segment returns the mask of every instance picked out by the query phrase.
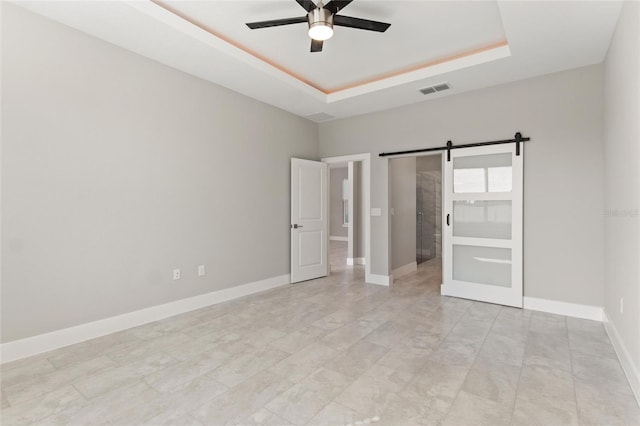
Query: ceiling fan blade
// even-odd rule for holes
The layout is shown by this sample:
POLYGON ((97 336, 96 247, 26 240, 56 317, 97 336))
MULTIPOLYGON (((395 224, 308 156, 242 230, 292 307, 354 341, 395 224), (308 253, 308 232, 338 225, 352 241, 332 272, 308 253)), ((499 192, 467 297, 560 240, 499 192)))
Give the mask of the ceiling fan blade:
POLYGON ((385 32, 389 28, 391 24, 375 21, 351 17, 339 15, 334 15, 334 25, 353 28, 365 30, 381 32, 385 32))
POLYGON ((310 52, 321 52, 323 47, 323 41, 316 40, 312 39, 311 41, 311 45, 310 52))
POLYGON ((258 22, 246 23, 249 28, 254 29, 264 28, 278 26, 293 24, 300 23, 307 23, 308 21, 307 15, 302 17, 286 18, 273 20, 263 21, 258 22))
POLYGON ((332 0, 323 7, 329 10, 333 13, 335 14, 337 13, 351 3, 353 0, 340 1, 336 0, 332 0))
POLYGON ((308 12, 317 8, 316 4, 313 1, 309 0, 296 0, 297 3, 301 6, 308 12))

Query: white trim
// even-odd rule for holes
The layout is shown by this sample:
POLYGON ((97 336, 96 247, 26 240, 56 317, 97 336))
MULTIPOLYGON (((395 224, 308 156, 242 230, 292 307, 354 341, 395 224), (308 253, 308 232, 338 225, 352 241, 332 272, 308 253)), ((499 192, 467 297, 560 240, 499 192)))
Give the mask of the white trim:
POLYGON ((0 363, 5 363, 56 349, 137 326, 241 297, 279 287, 290 283, 290 275, 287 274, 212 292, 167 303, 88 323, 6 343, 0 344, 0 363))
POLYGON ((390 286, 393 281, 393 275, 389 275, 369 274, 368 278, 366 280, 367 283, 380 285, 385 286, 390 286))
POLYGON ((603 320, 606 331, 617 355, 638 404, 640 407, 640 373, 628 351, 615 326, 608 318, 605 311, 603 309, 603 320))
POLYGON ((340 236, 331 236, 328 238, 332 241, 339 241, 346 242, 348 241, 348 237, 340 236))
POLYGON ((397 268, 392 271, 393 278, 397 278, 410 273, 417 271, 417 262, 415 261, 397 268))
POLYGON ((356 258, 347 258, 346 260, 346 264, 350 266, 357 265, 366 265, 366 259, 362 257, 358 257, 356 258))
POLYGON ((506 45, 502 45, 468 55, 404 73, 399 74, 353 87, 337 91, 326 95, 326 102, 329 104, 362 95, 394 87, 403 84, 411 83, 447 73, 474 66, 509 57, 511 56, 510 46, 506 45))
POLYGON ((552 300, 529 297, 523 297, 523 308, 527 309, 556 314, 572 317, 603 322, 603 308, 596 306, 577 304, 552 300))
MULTIPOLYGON (((362 170, 363 182, 361 182, 361 187, 364 194, 364 212, 370 211, 371 205, 371 153, 364 153, 358 154, 324 158, 320 159, 330 165, 336 163, 347 163, 351 161, 358 161, 362 162, 362 170)), ((371 282, 376 279, 370 277, 371 273, 371 220, 369 215, 364 215, 365 219, 364 227, 365 249, 365 282, 371 282)))

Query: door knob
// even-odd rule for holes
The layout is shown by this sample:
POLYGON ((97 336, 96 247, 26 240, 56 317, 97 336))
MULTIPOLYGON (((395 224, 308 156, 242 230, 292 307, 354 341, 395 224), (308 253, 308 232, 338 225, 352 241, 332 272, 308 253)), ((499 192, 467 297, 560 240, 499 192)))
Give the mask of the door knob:
POLYGON ((290 228, 294 229, 303 228, 303 226, 296 224, 294 224, 290 226, 292 227, 290 228))

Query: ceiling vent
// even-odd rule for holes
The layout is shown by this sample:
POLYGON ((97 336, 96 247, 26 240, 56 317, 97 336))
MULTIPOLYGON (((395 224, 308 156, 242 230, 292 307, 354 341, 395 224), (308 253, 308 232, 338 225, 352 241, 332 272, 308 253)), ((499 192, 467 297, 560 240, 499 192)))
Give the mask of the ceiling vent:
POLYGON ((421 93, 425 95, 450 89, 450 85, 447 83, 441 83, 443 84, 439 84, 421 89, 420 90, 421 93))
POLYGON ((323 122, 332 120, 336 118, 336 117, 329 114, 322 112, 317 113, 311 114, 306 116, 306 118, 315 122, 323 122))

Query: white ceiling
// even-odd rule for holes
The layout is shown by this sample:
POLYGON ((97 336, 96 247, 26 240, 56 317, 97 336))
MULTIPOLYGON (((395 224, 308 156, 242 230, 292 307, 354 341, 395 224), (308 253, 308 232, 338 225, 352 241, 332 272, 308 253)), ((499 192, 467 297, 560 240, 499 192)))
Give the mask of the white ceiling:
POLYGON ((356 0, 339 14, 392 23, 391 27, 384 33, 373 32, 335 26, 335 36, 326 42, 321 53, 311 53, 307 24, 299 24, 255 30, 250 30, 244 22, 304 16, 306 12, 293 0, 274 2, 254 1, 212 2, 172 0, 159 3, 252 52, 256 52, 311 83, 323 92, 333 92, 337 88, 431 62, 457 54, 483 48, 505 41, 497 2, 451 2, 445 7, 435 2, 377 2, 356 0))
POLYGON ((153 2, 147 0, 113 1, 15 1, 20 6, 157 61, 302 116, 324 113, 341 118, 385 109, 600 62, 604 59, 621 7, 620 1, 591 2, 441 1, 355 1, 339 14, 392 23, 385 34, 336 26, 334 37, 325 42, 323 53, 310 53, 305 23, 250 31, 243 23, 247 22, 305 15, 305 11, 293 0, 267 1, 177 1, 153 2), (424 96, 418 89, 447 81, 453 88, 445 92, 424 96))

